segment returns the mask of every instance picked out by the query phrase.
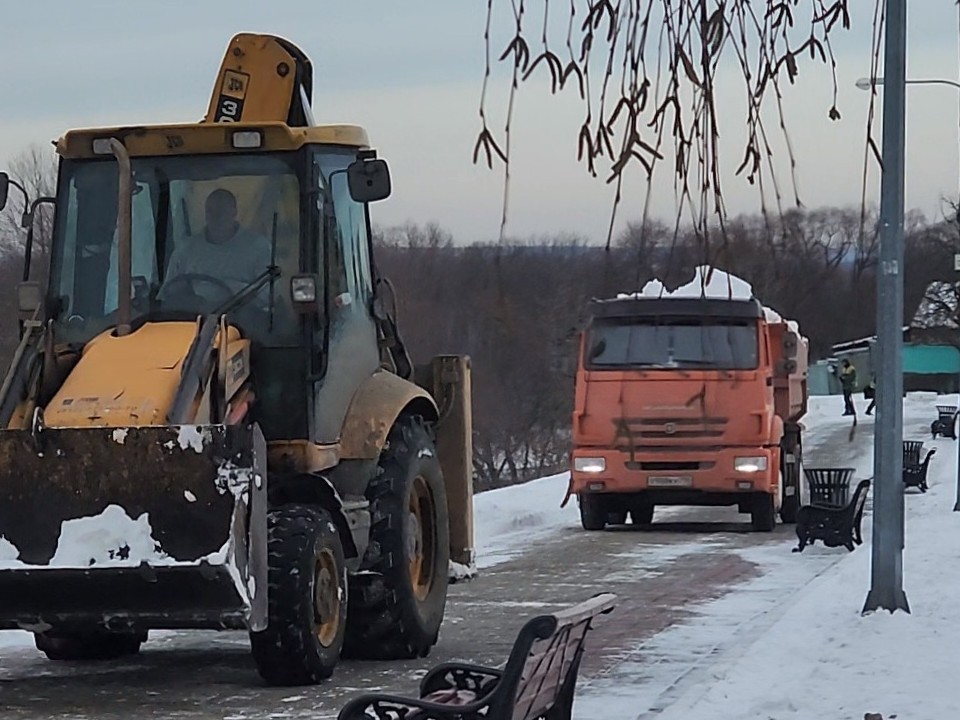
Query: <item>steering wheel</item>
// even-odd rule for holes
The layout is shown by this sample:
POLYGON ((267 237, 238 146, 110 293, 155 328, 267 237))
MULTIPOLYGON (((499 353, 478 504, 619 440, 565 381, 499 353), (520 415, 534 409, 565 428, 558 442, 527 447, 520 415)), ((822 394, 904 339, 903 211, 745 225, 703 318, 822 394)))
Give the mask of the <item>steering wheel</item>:
POLYGON ((188 285, 191 294, 197 295, 193 288, 193 282, 205 282, 216 287, 224 293, 224 299, 228 298, 234 295, 234 291, 223 281, 215 277, 200 273, 184 273, 176 276, 166 282, 163 292, 165 296, 169 297, 177 295, 170 290, 180 284, 184 284, 188 285))

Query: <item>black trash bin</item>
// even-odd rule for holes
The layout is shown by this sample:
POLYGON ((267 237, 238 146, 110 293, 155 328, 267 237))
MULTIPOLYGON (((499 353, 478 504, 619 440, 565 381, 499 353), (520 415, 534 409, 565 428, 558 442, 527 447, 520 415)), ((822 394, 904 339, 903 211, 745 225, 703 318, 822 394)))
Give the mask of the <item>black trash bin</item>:
POLYGON ((815 505, 840 508, 845 507, 849 500, 849 485, 855 471, 855 468, 803 468, 810 492, 810 504, 815 505))
POLYGON ((958 413, 958 406, 937 405, 938 419, 931 423, 931 431, 934 438, 938 435, 952 439, 957 439, 956 432, 956 421, 958 413))
POLYGON ((914 467, 919 467, 921 463, 921 454, 924 443, 923 441, 903 441, 903 468, 914 467))

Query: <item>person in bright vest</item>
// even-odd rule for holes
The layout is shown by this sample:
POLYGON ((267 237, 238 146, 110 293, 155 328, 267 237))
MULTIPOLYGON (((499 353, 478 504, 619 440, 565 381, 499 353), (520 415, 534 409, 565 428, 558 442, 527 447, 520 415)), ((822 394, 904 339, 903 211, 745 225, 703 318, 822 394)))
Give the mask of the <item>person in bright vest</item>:
POLYGON ((855 368, 847 358, 842 361, 842 368, 840 374, 840 378, 845 404, 844 416, 855 416, 856 413, 853 401, 853 393, 855 390, 857 377, 855 368))

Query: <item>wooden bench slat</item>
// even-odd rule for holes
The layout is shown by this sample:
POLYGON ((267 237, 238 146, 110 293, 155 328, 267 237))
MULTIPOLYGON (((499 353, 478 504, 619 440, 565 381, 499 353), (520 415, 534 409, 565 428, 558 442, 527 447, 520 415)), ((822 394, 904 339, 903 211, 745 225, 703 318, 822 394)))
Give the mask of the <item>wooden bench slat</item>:
MULTIPOLYGON (((541 660, 545 656, 563 651, 561 647, 556 647, 556 644, 551 644, 546 641, 537 641, 532 648, 524 667, 535 667, 541 660)), ((569 648, 583 643, 585 639, 587 626, 584 624, 581 629, 577 628, 564 643, 569 648)))
POLYGON ((581 651, 592 618, 588 617, 573 624, 559 627, 549 639, 538 641, 533 644, 525 662, 514 706, 513 720, 529 720, 540 717, 554 702, 576 658, 581 651))
POLYGON ((615 594, 605 593, 596 596, 577 605, 552 613, 558 622, 558 627, 589 619, 598 614, 612 610, 616 604, 617 598, 615 594))

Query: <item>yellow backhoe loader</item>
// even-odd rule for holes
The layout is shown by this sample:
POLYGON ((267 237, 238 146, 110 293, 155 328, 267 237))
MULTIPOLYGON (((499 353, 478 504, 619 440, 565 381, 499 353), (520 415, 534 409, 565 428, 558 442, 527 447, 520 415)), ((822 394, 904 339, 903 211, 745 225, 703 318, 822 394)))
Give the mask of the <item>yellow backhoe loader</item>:
MULTIPOLYGON (((29 251, 19 292, 21 339, 0 391, 0 628, 26 628, 51 660, 111 658, 137 652, 151 628, 247 629, 259 673, 270 684, 309 684, 330 676, 340 656, 385 659, 425 656, 436 643, 445 610, 450 562, 473 565, 471 470, 470 364, 467 356, 441 356, 415 368, 397 330, 392 290, 373 262, 368 204, 390 195, 390 173, 359 126, 315 124, 311 114, 312 67, 304 53, 284 39, 240 33, 227 48, 206 116, 200 123, 70 130, 56 143, 60 161, 56 197, 31 201, 27 216, 44 202, 56 203, 49 269, 44 285, 30 279, 29 251)), ((17 184, 0 172, 0 210, 17 184)))

